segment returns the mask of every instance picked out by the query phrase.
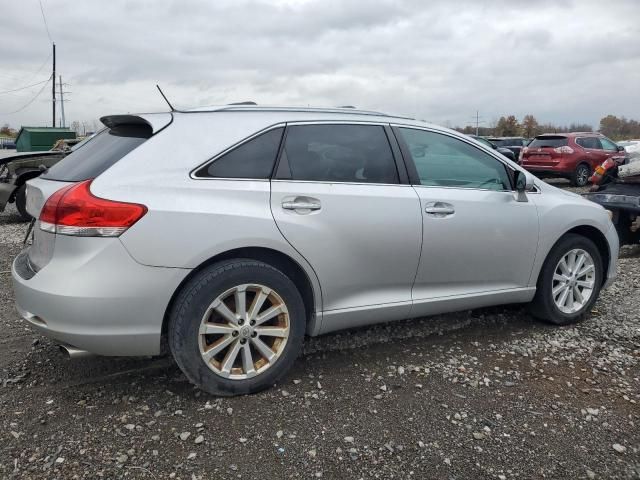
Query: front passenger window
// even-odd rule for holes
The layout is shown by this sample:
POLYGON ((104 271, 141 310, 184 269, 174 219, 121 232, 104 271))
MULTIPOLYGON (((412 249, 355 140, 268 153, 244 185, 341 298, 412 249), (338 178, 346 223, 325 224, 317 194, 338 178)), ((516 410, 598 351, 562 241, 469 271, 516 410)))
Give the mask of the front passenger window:
POLYGON ((604 150, 611 151, 617 151, 617 145, 611 141, 605 138, 600 138, 600 142, 604 150))
POLYGON ((511 183, 505 165, 485 152, 463 141, 447 135, 422 130, 406 128, 399 128, 415 165, 421 185, 430 186, 484 189, 500 191, 511 190, 511 183))

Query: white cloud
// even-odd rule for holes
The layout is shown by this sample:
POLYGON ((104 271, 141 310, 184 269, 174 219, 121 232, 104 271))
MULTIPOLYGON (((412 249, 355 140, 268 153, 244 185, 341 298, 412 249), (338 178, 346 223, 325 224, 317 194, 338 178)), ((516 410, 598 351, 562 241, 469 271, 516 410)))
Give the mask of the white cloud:
MULTIPOLYGON (((597 123, 607 113, 640 118, 640 1, 623 1, 447 1, 283 0, 271 2, 257 1, 85 1, 43 0, 49 27, 58 48, 58 70, 72 93, 66 106, 67 120, 90 120, 107 113, 158 110, 166 108, 153 86, 159 82, 175 104, 187 107, 252 99, 262 104, 333 105, 348 104, 424 118, 437 123, 465 124, 478 109, 487 121, 504 114, 534 114, 540 121, 597 123)), ((23 86, 47 57, 50 47, 36 0, 4 4, 0 24, 4 46, 0 61, 0 91, 23 86)), ((50 122, 50 88, 20 114, 2 115, 25 104, 37 92, 36 88, 0 96, 0 124, 45 124, 50 122)), ((30 83, 47 78, 48 64, 30 83)))

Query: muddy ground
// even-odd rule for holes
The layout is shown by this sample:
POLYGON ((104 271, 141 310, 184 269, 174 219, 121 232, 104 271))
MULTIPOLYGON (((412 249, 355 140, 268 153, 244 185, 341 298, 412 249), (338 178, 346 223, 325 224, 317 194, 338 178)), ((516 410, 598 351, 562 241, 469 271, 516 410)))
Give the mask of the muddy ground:
POLYGON ((55 344, 33 332, 14 310, 9 270, 12 258, 20 251, 25 228, 11 208, 0 217, 0 478, 147 478, 212 479, 233 478, 418 479, 640 478, 640 247, 623 249, 617 283, 602 294, 589 319, 578 325, 559 328, 536 322, 520 307, 493 308, 383 325, 307 340, 304 353, 286 379, 272 390, 252 396, 219 399, 200 392, 188 383, 170 357, 134 359, 96 357, 70 361, 61 354, 55 344))

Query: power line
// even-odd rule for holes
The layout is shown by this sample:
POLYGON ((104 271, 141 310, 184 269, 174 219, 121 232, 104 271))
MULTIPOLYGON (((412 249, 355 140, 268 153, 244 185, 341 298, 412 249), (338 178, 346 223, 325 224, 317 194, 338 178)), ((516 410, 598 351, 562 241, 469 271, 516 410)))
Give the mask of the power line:
POLYGON ((51 37, 47 22, 46 18, 42 4, 42 2, 43 1, 39 0, 40 10, 41 10, 42 16, 46 30, 48 37, 50 42, 53 43, 52 37, 51 37))
POLYGON ((49 79, 29 85, 14 89, 10 90, 2 91, 0 91, 0 95, 14 92, 30 88, 41 84, 50 81, 50 77, 49 79))
POLYGON ((11 112, 1 113, 3 115, 9 115, 17 113, 25 109, 33 103, 45 89, 51 79, 51 76, 45 83, 43 86, 33 98, 23 106, 20 108, 16 110, 11 112))

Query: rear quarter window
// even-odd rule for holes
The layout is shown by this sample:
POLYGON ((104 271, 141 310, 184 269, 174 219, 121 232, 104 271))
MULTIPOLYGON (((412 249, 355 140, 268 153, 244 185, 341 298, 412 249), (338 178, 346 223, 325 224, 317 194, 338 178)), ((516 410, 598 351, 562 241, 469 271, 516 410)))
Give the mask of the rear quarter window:
POLYGON ((124 124, 105 129, 97 134, 86 143, 75 150, 41 176, 46 179, 72 182, 81 181, 97 177, 118 161, 143 143, 152 136, 152 129, 150 125, 143 125, 139 124, 131 125, 124 124))
POLYGON ((252 138, 220 156, 211 163, 199 169, 195 175, 200 178, 233 178, 256 179, 268 179, 271 175, 277 155, 284 128, 275 128, 252 138))

